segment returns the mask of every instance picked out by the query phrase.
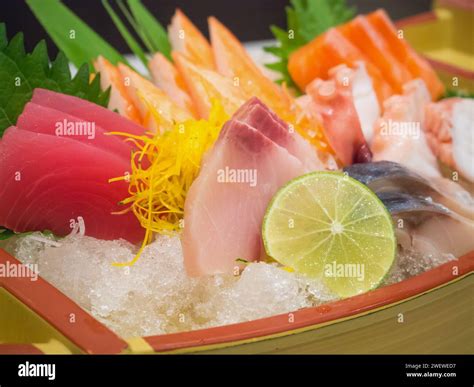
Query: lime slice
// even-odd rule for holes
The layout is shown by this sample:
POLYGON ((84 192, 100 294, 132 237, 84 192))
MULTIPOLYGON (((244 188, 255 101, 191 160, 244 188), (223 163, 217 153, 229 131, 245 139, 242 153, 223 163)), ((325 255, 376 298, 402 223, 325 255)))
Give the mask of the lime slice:
POLYGON ((308 276, 320 278, 330 290, 341 297, 347 297, 365 292, 378 286, 391 267, 395 257, 397 243, 390 214, 375 194, 366 186, 345 174, 338 172, 315 172, 294 179, 278 191, 270 203, 264 219, 262 232, 265 248, 268 255, 280 263, 308 276))

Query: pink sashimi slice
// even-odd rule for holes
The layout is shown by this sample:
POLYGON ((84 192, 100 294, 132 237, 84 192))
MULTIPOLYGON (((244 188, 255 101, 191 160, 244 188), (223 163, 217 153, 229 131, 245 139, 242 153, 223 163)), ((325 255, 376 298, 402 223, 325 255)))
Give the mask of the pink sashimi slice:
POLYGON ((295 129, 291 130, 289 125, 281 119, 273 112, 266 107, 257 97, 252 97, 234 114, 233 118, 257 129, 264 135, 279 145, 287 149, 289 153, 298 159, 306 168, 308 172, 318 170, 323 170, 324 166, 318 157, 314 149, 307 141, 303 139, 295 129))
POLYGON ((430 148, 438 159, 452 169, 461 173, 461 175, 471 182, 474 182, 474 99, 460 98, 455 97, 441 100, 441 101, 430 103, 425 106, 424 127, 426 137, 430 148))
POLYGON ((397 162, 415 171, 426 178, 431 179, 441 177, 436 157, 430 149, 423 129, 425 105, 430 102, 431 97, 425 83, 419 78, 406 83, 403 87, 403 95, 393 95, 384 102, 384 113, 374 126, 374 137, 371 147, 375 161, 387 160, 397 162))
POLYGON ((125 142, 124 138, 112 135, 106 135, 107 131, 92 122, 85 121, 69 114, 29 102, 25 107, 17 122, 17 127, 20 129, 54 136, 70 138, 90 145, 119 156, 129 162, 132 150, 136 148, 129 142, 125 142))
POLYGON ((124 175, 129 169, 129 163, 120 157, 72 139, 21 130, 15 127, 11 127, 5 131, 0 143, 0 179, 2 183, 0 190, 0 225, 19 232, 51 230, 55 235, 64 236, 70 233, 72 223, 82 216, 85 223, 85 234, 100 239, 111 240, 123 238, 133 243, 140 242, 144 236, 144 231, 133 213, 113 214, 125 209, 118 203, 128 195, 128 184, 124 181, 109 183, 110 178, 124 175))
POLYGON ((261 234, 261 228, 264 215, 269 202, 278 189, 290 180, 306 172, 304 165, 284 148, 265 136, 262 132, 244 122, 245 117, 240 120, 233 119, 227 122, 214 146, 205 159, 198 177, 193 183, 188 193, 185 205, 185 226, 182 240, 185 266, 189 275, 196 276, 231 272, 240 265, 235 261, 239 258, 254 262, 263 256, 261 234))
POLYGON ((145 128, 136 124, 129 120, 112 111, 80 98, 59 93, 44 89, 38 88, 34 90, 31 102, 43 106, 55 109, 62 112, 72 115, 89 122, 94 122, 105 130, 112 132, 124 132, 139 136, 144 134, 145 128))
MULTIPOLYGON (((372 117, 371 126, 375 119, 372 113, 367 113, 360 103, 366 95, 373 95, 372 102, 378 105, 371 83, 367 85, 364 79, 370 81, 368 75, 359 69, 355 70, 345 65, 341 65, 330 70, 330 80, 324 80, 317 78, 307 86, 306 91, 311 98, 311 102, 308 106, 311 112, 322 122, 326 138, 343 165, 349 165, 353 163, 370 161, 371 157, 369 145, 363 131, 363 124, 365 125, 366 117, 372 117)), ((368 103, 363 103, 364 107, 368 103)))

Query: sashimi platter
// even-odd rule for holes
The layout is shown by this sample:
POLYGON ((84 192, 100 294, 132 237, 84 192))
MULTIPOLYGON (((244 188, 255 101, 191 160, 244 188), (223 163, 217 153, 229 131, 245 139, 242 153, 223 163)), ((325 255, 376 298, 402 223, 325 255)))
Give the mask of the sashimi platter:
POLYGON ((441 286, 430 273, 451 273, 438 282, 455 282, 474 270, 474 100, 461 82, 442 82, 434 65, 407 40, 403 31, 382 8, 363 15, 342 0, 290 0, 287 29, 269 25, 275 38, 260 45, 243 43, 217 18, 209 14, 207 31, 201 31, 182 10, 177 9, 166 27, 140 0, 101 1, 111 19, 103 21, 127 43, 134 55, 122 54, 58 0, 27 0, 27 5, 60 51, 55 58, 49 56, 45 42, 19 33, 10 37, 7 21, 0 25, 0 288, 15 275, 14 264, 25 266, 32 277, 44 283, 120 339, 155 337, 156 352, 165 341, 168 346, 161 350, 198 346, 213 338, 212 329, 232 326, 242 335, 228 340, 242 340, 279 333, 268 318, 284 315, 301 330, 318 322, 291 321, 297 315, 331 320, 357 313, 356 307, 337 316, 324 317, 343 303, 383 294, 379 305, 404 299, 389 299, 390 289, 411 289, 419 277, 429 286, 416 288, 419 293, 441 286), (205 338, 175 346, 171 335, 203 331, 205 338), (260 321, 258 333, 245 333, 240 323, 260 321), (24 40, 35 47, 30 53, 24 46, 24 40))

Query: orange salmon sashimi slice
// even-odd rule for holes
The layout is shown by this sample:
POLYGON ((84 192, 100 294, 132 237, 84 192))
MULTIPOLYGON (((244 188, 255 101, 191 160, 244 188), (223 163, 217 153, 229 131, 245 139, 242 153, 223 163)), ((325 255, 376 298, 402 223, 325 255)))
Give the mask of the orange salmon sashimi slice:
POLYGON ((387 44, 393 55, 397 57, 407 68, 414 78, 422 78, 425 82, 430 92, 432 99, 437 100, 444 92, 444 86, 434 70, 428 62, 419 55, 414 50, 403 37, 399 37, 398 32, 389 17, 384 10, 380 9, 368 15, 367 19, 372 26, 377 30, 379 34, 383 36, 387 44))
POLYGON ((165 56, 158 52, 149 61, 148 66, 154 82, 156 86, 165 92, 175 103, 195 116, 197 116, 195 105, 189 95, 184 81, 176 68, 165 56))
POLYGON ((403 89, 403 85, 408 82, 413 78, 407 68, 398 60, 396 56, 392 54, 390 48, 381 35, 364 16, 358 16, 350 22, 338 27, 342 34, 363 52, 375 66, 380 69, 384 77, 389 83, 396 93, 401 93, 403 89))
POLYGON ((240 87, 236 86, 232 80, 214 71, 199 66, 194 64, 188 58, 177 52, 173 52, 173 59, 177 68, 185 82, 196 107, 200 118, 207 119, 210 111, 213 99, 217 99, 222 105, 227 114, 231 115, 249 98, 240 87))
POLYGON ((262 71, 254 62, 235 35, 214 17, 208 19, 212 48, 218 72, 238 83, 247 95, 258 97, 273 110, 277 112, 283 108, 287 108, 286 103, 287 99, 283 97, 283 93, 279 86, 266 76, 262 71))
POLYGON ((191 22, 181 10, 177 9, 171 20, 171 23, 168 27, 168 34, 173 51, 179 52, 185 55, 192 63, 208 69, 214 69, 215 67, 213 55, 211 47, 208 41, 195 25, 191 22))
POLYGON ((379 69, 373 65, 361 51, 336 29, 332 28, 312 41, 291 54, 289 60, 288 69, 292 78, 297 84, 301 90, 305 90, 308 84, 317 78, 328 79, 330 69, 341 64, 345 64, 351 67, 355 67, 358 62, 362 61, 366 63, 366 70, 372 79, 377 96, 380 104, 393 93, 391 86, 385 81, 379 69))
POLYGON ((123 116, 141 125, 140 113, 133 103, 132 99, 130 98, 124 85, 122 76, 117 67, 110 63, 108 60, 101 56, 99 56, 94 62, 94 67, 101 75, 101 88, 104 90, 111 87, 109 103, 108 108, 112 110, 116 110, 123 116))
POLYGON ((190 113, 173 102, 173 100, 165 93, 148 80, 144 78, 127 66, 119 63, 118 68, 123 78, 124 84, 129 96, 134 102, 135 106, 139 109, 144 126, 156 132, 160 132, 171 128, 177 122, 182 122, 193 117, 190 113))

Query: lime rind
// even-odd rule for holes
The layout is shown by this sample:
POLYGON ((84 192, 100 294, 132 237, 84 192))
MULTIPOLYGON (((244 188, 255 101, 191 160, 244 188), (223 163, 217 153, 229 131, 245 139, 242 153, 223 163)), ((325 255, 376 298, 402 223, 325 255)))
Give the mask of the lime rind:
POLYGON ((262 227, 263 242, 267 254, 278 262, 300 273, 314 277, 320 277, 331 290, 343 298, 371 290, 379 286, 389 271, 395 259, 397 244, 391 215, 377 196, 365 185, 341 172, 312 172, 292 180, 282 187, 272 199, 265 214, 262 227), (325 277, 322 268, 328 264, 328 258, 337 257, 338 262, 352 262, 355 255, 369 270, 367 280, 357 283, 355 278, 325 277), (297 219, 299 228, 293 229, 284 225, 284 220, 288 218, 288 214, 293 214, 297 219), (336 229, 326 227, 325 222, 330 227, 337 226, 337 221, 342 219, 342 230, 340 235, 336 229), (311 186, 317 186, 322 192, 311 192, 311 186), (288 201, 291 196, 299 200, 288 201), (362 243, 359 254, 357 244, 362 243), (300 257, 305 251, 307 258, 300 257), (350 250, 349 256, 345 248, 350 250))

